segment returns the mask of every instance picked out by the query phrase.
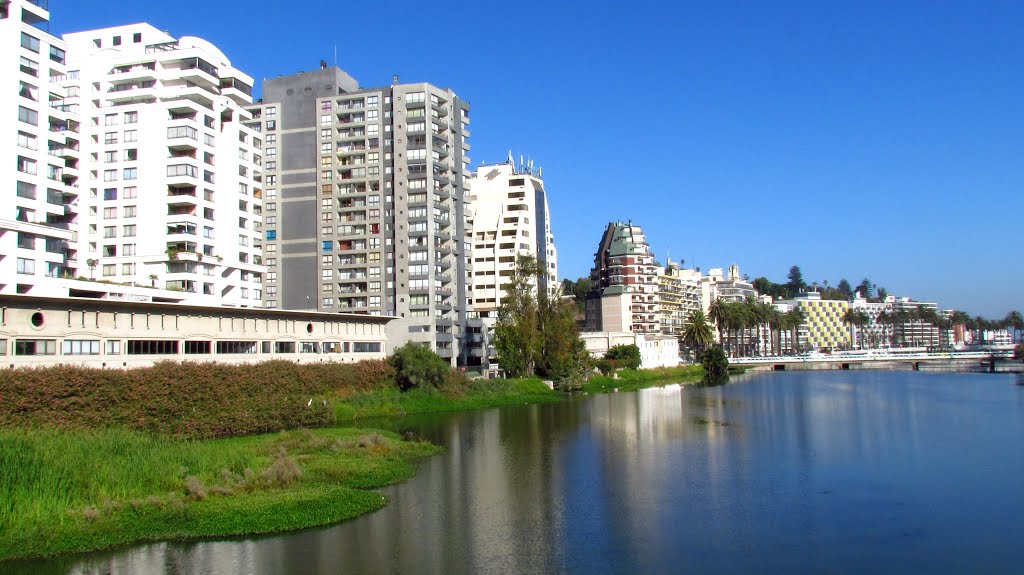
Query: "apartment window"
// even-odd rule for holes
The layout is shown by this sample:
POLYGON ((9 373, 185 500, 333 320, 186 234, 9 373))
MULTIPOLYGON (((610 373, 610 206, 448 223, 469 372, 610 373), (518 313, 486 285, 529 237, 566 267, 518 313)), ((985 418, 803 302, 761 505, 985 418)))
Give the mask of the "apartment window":
POLYGON ((36 199, 36 187, 34 184, 18 181, 16 185, 16 192, 17 196, 27 199, 36 199))
POLYGON ((270 157, 276 157, 276 151, 277 153, 276 147, 270 147, 265 149, 265 156, 269 158, 270 157))
POLYGON ((132 218, 136 217, 137 213, 137 206, 131 205, 133 206, 124 206, 124 218, 132 218))
POLYGON ((209 134, 204 134, 204 144, 205 144, 209 146, 215 146, 215 138, 213 135, 209 134))
POLYGON ((266 161, 265 166, 266 170, 273 171, 271 170, 276 170, 276 161, 266 161))
POLYGON ((32 101, 38 101, 38 88, 35 86, 27 83, 23 81, 19 81, 19 96, 23 97, 32 101))
POLYGON ((37 150, 37 140, 36 136, 23 132, 18 131, 18 146, 31 150, 37 150))
POLYGON ((366 99, 366 103, 367 107, 373 107, 378 105, 378 96, 368 96, 366 99))
POLYGON ((18 114, 18 120, 24 123, 26 123, 34 126, 38 124, 38 113, 35 111, 24 107, 19 105, 18 114))
POLYGON ((197 177, 198 170, 195 166, 187 164, 178 164, 174 165, 168 165, 166 169, 166 175, 169 177, 182 176, 197 177))
POLYGON ((103 211, 103 219, 116 219, 117 215, 117 207, 106 207, 103 211))
POLYGON ((35 271, 35 264, 34 260, 30 259, 22 258, 18 258, 16 263, 17 267, 16 269, 17 273, 27 275, 34 275, 35 271))
POLYGON ((22 72, 34 77, 38 77, 39 73, 38 63, 32 60, 25 57, 20 57, 20 69, 22 72))
POLYGON ((124 133, 124 142, 126 143, 133 142, 137 141, 137 130, 126 130, 124 133))
POLYGON ((196 128, 189 126, 176 126, 167 128, 167 139, 186 138, 196 140, 198 132, 196 128))
POLYGON ((138 123, 138 112, 132 111, 134 112, 124 112, 124 123, 129 124, 138 123))
POLYGON ((125 161, 134 161, 138 160, 138 149, 126 149, 125 152, 125 161))
POLYGON ((142 37, 141 33, 134 33, 133 36, 133 43, 141 43, 142 39, 142 37))
POLYGON ((411 92, 405 95, 405 103, 419 103, 425 101, 425 92, 411 92))
POLYGON ((118 132, 107 132, 104 136, 104 144, 114 144, 118 143, 118 132))
POLYGON ((133 186, 123 188, 122 195, 123 199, 135 199, 137 196, 137 187, 133 186))
POLYGON ((266 123, 266 127, 267 131, 276 129, 276 120, 268 120, 266 123))
POLYGON ((118 114, 106 114, 104 120, 104 126, 114 126, 118 125, 118 114))
POLYGON ((107 277, 116 275, 116 264, 104 264, 102 267, 102 275, 107 277))
POLYGON ((265 108, 265 116, 268 117, 276 117, 277 111, 276 106, 269 106, 265 108))
POLYGON ((114 36, 113 39, 113 46, 117 46, 121 45, 121 36, 114 36))
POLYGON ((29 158, 18 156, 17 159, 17 171, 32 175, 37 174, 37 162, 29 158))
POLYGON ((21 37, 21 47, 22 47, 36 53, 39 53, 40 47, 40 40, 24 32, 22 32, 21 37))
POLYGON ((115 188, 105 188, 104 191, 104 195, 103 200, 108 201, 117 200, 118 196, 118 190, 115 188))
POLYGON ((332 115, 328 114, 326 115, 321 115, 320 122, 321 125, 330 125, 332 122, 332 115))
POLYGON ((122 256, 136 256, 136 244, 122 244, 122 256))
POLYGON ((104 163, 113 163, 118 161, 118 151, 105 151, 104 154, 104 163))
POLYGON ((66 55, 64 50, 51 45, 49 49, 49 56, 50 60, 61 64, 65 63, 66 55))
POLYGON ((117 181, 117 170, 104 170, 104 181, 117 181))
POLYGON ((103 238, 106 239, 116 238, 116 226, 105 226, 103 229, 103 238))
POLYGON ((123 173, 123 180, 133 180, 137 179, 137 172, 138 174, 137 168, 131 167, 133 168, 124 168, 123 173))

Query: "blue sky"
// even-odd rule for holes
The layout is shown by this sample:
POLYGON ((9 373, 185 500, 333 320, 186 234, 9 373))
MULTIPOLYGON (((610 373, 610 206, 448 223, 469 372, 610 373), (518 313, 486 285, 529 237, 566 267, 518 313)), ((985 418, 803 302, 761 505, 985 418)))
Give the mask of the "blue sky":
POLYGON ((1024 262, 1020 256, 1024 151, 1023 2, 669 2, 589 3, 533 2, 222 2, 195 3, 51 0, 54 33, 145 21, 174 35, 200 35, 222 48, 236 66, 261 79, 315 68, 321 59, 336 63, 366 86, 387 84, 395 73, 405 82, 426 81, 451 88, 472 103, 472 162, 501 162, 509 150, 531 156, 544 170, 563 278, 587 274, 601 233, 608 220, 629 219, 643 226, 659 261, 669 255, 705 269, 738 263, 744 273, 783 282, 790 265, 800 265, 808 281, 849 279, 854 285, 866 276, 894 293, 996 318, 1024 306, 1024 262))

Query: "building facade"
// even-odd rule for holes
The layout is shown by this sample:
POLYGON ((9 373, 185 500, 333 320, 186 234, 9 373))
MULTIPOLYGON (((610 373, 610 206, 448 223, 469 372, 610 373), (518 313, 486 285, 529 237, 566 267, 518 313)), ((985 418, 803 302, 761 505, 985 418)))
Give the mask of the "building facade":
POLYGON ((702 309, 701 286, 701 273, 693 269, 684 269, 669 260, 665 267, 659 267, 657 273, 658 288, 657 309, 657 318, 662 334, 679 336, 691 313, 702 309))
POLYGON ((590 275, 595 287, 586 304, 586 331, 594 331, 649 333, 659 333, 657 269, 654 265, 653 255, 640 226, 631 223, 613 222, 608 224, 595 255, 595 263, 590 275))
POLYGON ((301 363, 346 362, 385 358, 386 324, 390 317, 271 310, 72 298, 54 298, 18 295, 10 296, 0 295, 0 363, 4 368, 35 367, 65 364, 104 368, 128 368, 149 366, 158 361, 214 361, 228 363, 250 363, 278 359, 301 363))
POLYGON ((510 161, 505 163, 481 165, 470 179, 471 187, 470 197, 471 225, 473 235, 472 254, 473 273, 471 287, 474 311, 483 319, 496 319, 504 292, 501 286, 511 277, 516 266, 516 257, 521 254, 533 257, 542 271, 538 288, 546 292, 557 286, 557 255, 550 223, 550 213, 543 181, 539 172, 522 165, 516 166, 510 161))
POLYGON ((0 197, 0 294, 38 294, 55 278, 74 276, 79 272, 84 257, 79 250, 80 195, 84 193, 82 166, 81 102, 73 73, 69 73, 66 42, 47 33, 50 15, 44 2, 10 0, 0 3, 0 102, 0 128, 6 135, 0 142, 0 177, 7 189, 0 197))
POLYGON ((804 327, 806 331, 799 332, 801 347, 806 347, 813 351, 825 349, 831 350, 848 349, 851 343, 850 332, 847 325, 843 320, 844 315, 849 308, 849 302, 841 300, 822 300, 819 293, 815 292, 801 294, 791 300, 786 300, 780 303, 792 305, 804 313, 804 327))
POLYGON ((79 275, 118 283, 148 285, 191 294, 191 301, 245 307, 261 305, 263 271, 260 229, 262 213, 260 136, 245 125, 248 114, 243 106, 251 103, 252 78, 234 68, 223 53, 207 41, 193 37, 174 38, 146 23, 67 34, 68 64, 76 72, 83 141, 79 213, 79 275))
POLYGON ((396 76, 391 86, 362 89, 348 74, 323 64, 320 70, 265 81, 263 102, 251 108, 254 128, 260 122, 265 140, 266 177, 265 246, 268 268, 265 304, 269 308, 311 309, 397 316, 388 328, 393 346, 411 341, 426 345, 443 357, 462 364, 479 363, 484 353, 476 338, 466 337, 473 321, 468 288, 471 273, 468 225, 468 171, 469 105, 450 90, 424 83, 400 84, 396 76))
POLYGON ((241 123, 248 116, 242 105, 251 102, 251 78, 233 68, 223 53, 204 40, 188 37, 176 39, 145 23, 77 33, 58 39, 46 32, 49 16, 45 2, 14 0, 3 3, 0 21, 0 41, 10 49, 1 50, 0 63, 12 69, 0 82, 10 83, 0 104, 11 111, 1 121, 14 134, 0 150, 10 160, 0 172, 14 188, 0 200, 0 293, 71 296, 75 283, 61 280, 80 278, 124 286, 142 286, 181 293, 189 302, 235 306, 259 306, 262 299, 262 265, 259 240, 261 212, 259 139, 241 123))

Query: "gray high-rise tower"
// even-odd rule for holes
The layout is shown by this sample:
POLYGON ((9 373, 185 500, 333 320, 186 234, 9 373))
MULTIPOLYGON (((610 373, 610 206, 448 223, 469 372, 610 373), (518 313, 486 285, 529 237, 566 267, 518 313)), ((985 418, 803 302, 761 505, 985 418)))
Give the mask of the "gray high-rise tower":
POLYGON ((451 91, 425 83, 392 85, 378 88, 359 88, 355 80, 334 67, 264 81, 264 101, 253 110, 264 133, 264 253, 268 271, 264 299, 267 307, 396 315, 389 327, 389 345, 396 346, 412 340, 428 346, 442 356, 463 364, 480 355, 463 336, 471 312, 468 300, 469 254, 466 224, 469 105, 451 91))

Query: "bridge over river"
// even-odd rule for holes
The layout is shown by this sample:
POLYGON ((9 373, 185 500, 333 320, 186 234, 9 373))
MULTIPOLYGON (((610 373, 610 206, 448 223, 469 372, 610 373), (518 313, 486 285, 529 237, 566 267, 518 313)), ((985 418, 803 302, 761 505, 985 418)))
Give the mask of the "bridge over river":
POLYGON ((859 352, 844 352, 833 354, 815 354, 796 356, 779 356, 730 358, 730 365, 744 366, 750 371, 846 370, 878 369, 927 371, 957 371, 1003 373, 1024 373, 1024 362, 1012 360, 1012 352, 1007 350, 935 353, 921 352, 906 353, 881 351, 859 352))

